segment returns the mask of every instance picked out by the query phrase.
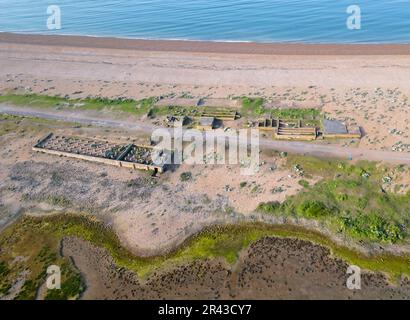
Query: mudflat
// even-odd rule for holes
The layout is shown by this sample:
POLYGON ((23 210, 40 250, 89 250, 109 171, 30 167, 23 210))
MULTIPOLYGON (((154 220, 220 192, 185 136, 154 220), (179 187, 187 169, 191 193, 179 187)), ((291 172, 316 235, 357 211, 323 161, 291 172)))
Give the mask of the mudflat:
POLYGON ((328 249, 300 240, 267 237, 256 242, 243 252, 235 265, 230 266, 223 260, 200 260, 187 264, 180 265, 154 273, 145 279, 140 279, 132 272, 117 268, 108 254, 102 249, 95 247, 84 241, 72 237, 63 239, 62 250, 64 255, 72 258, 76 266, 82 273, 87 284, 87 288, 83 295, 82 299, 408 299, 410 295, 410 285, 407 279, 403 279, 394 284, 390 283, 384 275, 376 273, 364 273, 362 289, 353 291, 346 288, 346 272, 348 265, 341 260, 333 258, 328 249))

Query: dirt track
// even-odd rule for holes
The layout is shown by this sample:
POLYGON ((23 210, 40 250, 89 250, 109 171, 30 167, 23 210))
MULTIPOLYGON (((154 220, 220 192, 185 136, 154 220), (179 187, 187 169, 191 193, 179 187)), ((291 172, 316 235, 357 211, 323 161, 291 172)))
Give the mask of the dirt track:
MULTIPOLYGON (((348 159, 351 158, 355 161, 359 160, 380 161, 389 163, 404 164, 410 164, 410 153, 402 152, 404 153, 355 148, 341 147, 329 145, 322 145, 310 143, 299 142, 277 141, 265 139, 260 139, 260 147, 293 153, 311 155, 319 157, 348 159)), ((55 120, 110 127, 136 131, 142 131, 146 133, 150 133, 154 130, 160 128, 140 121, 111 120, 88 115, 78 111, 74 112, 70 112, 50 110, 39 110, 31 108, 20 107, 4 104, 0 104, 0 113, 21 116, 27 116, 55 120)), ((206 133, 208 137, 215 138, 222 133, 206 133)), ((239 140, 240 144, 246 142, 239 140)))

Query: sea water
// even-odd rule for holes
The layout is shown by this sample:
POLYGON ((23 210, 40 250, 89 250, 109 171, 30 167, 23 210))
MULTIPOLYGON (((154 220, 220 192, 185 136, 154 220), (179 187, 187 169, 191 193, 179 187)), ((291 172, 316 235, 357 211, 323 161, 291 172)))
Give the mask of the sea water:
POLYGON ((102 36, 109 36, 125 38, 154 39, 172 39, 226 41, 283 42, 329 43, 410 43, 410 0, 135 0, 18 0, 0 0, 0 31, 22 33, 59 34, 102 36), (51 13, 46 10, 51 5, 58 6, 61 16, 61 28, 50 28, 47 23, 51 13), (350 28, 348 24, 349 17, 348 8, 353 5, 360 9, 355 15, 358 28, 350 28))

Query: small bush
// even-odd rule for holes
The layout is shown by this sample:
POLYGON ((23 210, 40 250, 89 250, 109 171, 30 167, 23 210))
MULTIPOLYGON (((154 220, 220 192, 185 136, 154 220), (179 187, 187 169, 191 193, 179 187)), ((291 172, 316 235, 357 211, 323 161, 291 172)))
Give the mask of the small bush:
POLYGON ((0 294, 4 295, 8 294, 8 293, 12 286, 12 284, 7 282, 8 283, 0 283, 0 294))
POLYGON ((299 180, 298 184, 305 188, 308 188, 309 186, 309 182, 305 180, 301 179, 303 180, 299 180))
POLYGON ((387 220, 379 215, 375 214, 363 215, 365 214, 361 214, 356 217, 341 217, 340 220, 343 231, 344 230, 359 238, 364 238, 368 239, 372 241, 378 241, 391 243, 395 243, 405 237, 405 232, 399 224, 392 222, 387 221, 387 220))
POLYGON ((343 193, 342 194, 338 194, 336 197, 338 201, 347 201, 349 197, 348 196, 347 194, 343 193))
POLYGON ((184 182, 187 181, 191 180, 192 178, 192 173, 190 172, 183 172, 182 174, 181 172, 180 179, 180 180, 184 182))
POLYGON ((152 108, 148 110, 147 115, 148 118, 154 118, 155 114, 154 109, 153 110, 152 108))
POLYGON ((258 211, 265 213, 273 213, 282 206, 281 205, 278 201, 271 201, 273 202, 260 203, 257 208, 257 212, 258 211))
POLYGON ((19 293, 16 298, 18 300, 34 300, 36 296, 37 288, 36 284, 34 281, 30 280, 26 280, 23 286, 21 291, 19 293))
POLYGON ((358 201, 357 205, 359 209, 363 210, 364 209, 367 207, 369 201, 367 197, 361 197, 356 201, 358 201))
POLYGON ((52 174, 51 181, 53 185, 58 186, 62 184, 62 180, 63 180, 59 173, 55 171, 52 174))
POLYGON ((52 195, 45 199, 46 202, 54 206, 65 207, 67 207, 71 205, 71 201, 65 197, 64 196, 52 195))
POLYGON ((305 201, 298 206, 297 205, 296 211, 298 215, 309 218, 317 218, 328 215, 329 212, 324 204, 318 201, 312 200, 308 200, 310 201, 305 201))
POLYGON ((9 270, 5 262, 0 262, 0 277, 5 277, 9 272, 9 270))

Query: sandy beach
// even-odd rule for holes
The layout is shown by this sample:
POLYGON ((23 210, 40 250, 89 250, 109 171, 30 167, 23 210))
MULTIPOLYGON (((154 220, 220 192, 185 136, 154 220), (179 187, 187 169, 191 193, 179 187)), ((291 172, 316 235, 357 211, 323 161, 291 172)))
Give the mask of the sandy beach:
POLYGON ((96 89, 104 96, 123 96, 139 97, 143 94, 166 94, 171 90, 175 92, 190 88, 197 88, 192 94, 224 96, 239 94, 253 94, 268 95, 284 87, 301 87, 316 86, 323 89, 358 88, 376 88, 380 86, 409 90, 410 85, 407 80, 410 72, 410 45, 321 45, 234 43, 131 40, 104 38, 60 36, 34 36, 0 33, 0 49, 1 76, 6 78, 1 87, 26 84, 25 79, 34 81, 32 89, 46 88, 46 84, 40 84, 45 80, 56 88, 49 88, 49 92, 75 94, 69 91, 83 86, 89 95, 96 94, 96 89), (60 81, 65 81, 65 92, 59 87, 60 81), (103 85, 106 81, 110 83, 109 87, 103 85), (209 86, 217 87, 209 92, 209 86), (387 72, 395 76, 386 77, 387 72), (17 83, 15 77, 25 75, 19 78, 17 83))

